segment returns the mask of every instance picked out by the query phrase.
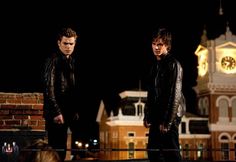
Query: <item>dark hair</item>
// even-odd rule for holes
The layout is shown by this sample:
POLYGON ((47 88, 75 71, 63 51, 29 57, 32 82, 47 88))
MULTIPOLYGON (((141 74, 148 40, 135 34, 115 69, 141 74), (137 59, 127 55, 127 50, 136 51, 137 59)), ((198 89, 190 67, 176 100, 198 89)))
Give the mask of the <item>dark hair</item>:
POLYGON ((50 146, 49 146, 47 142, 41 139, 37 139, 36 141, 31 144, 33 145, 28 146, 21 150, 19 157, 18 162, 61 162, 58 153, 50 146))
POLYGON ((58 35, 58 40, 61 40, 63 36, 70 38, 71 37, 75 37, 75 39, 77 39, 77 35, 76 31, 71 28, 62 28, 58 35))
POLYGON ((171 49, 172 39, 172 35, 170 31, 166 28, 165 27, 161 27, 160 29, 159 27, 157 31, 156 29, 153 33, 152 38, 152 42, 156 41, 158 39, 162 39, 163 43, 168 46, 168 49, 166 50, 170 51, 171 49))

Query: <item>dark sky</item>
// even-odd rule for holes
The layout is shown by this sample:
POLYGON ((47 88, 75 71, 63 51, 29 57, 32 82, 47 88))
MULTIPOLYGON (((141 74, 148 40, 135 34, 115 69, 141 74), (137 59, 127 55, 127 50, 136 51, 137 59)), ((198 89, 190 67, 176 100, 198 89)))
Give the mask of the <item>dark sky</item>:
POLYGON ((98 103, 101 98, 105 99, 108 105, 114 106, 118 93, 124 90, 138 89, 139 80, 142 80, 142 86, 145 90, 145 76, 150 65, 152 56, 150 39, 153 28, 163 24, 168 26, 173 32, 173 51, 183 66, 184 70, 184 91, 187 97, 188 110, 192 112, 195 105, 195 94, 191 87, 196 85, 197 68, 196 59, 194 53, 199 43, 204 26, 207 30, 209 39, 214 39, 225 32, 226 24, 228 22, 232 32, 236 34, 236 20, 233 6, 233 0, 221 0, 224 15, 219 15, 220 0, 192 0, 188 2, 166 0, 160 1, 149 3, 123 1, 99 2, 84 2, 88 4, 68 2, 54 4, 40 3, 35 2, 24 4, 20 2, 2 5, 1 16, 1 48, 0 71, 1 75, 0 84, 0 91, 5 92, 42 92, 40 80, 40 69, 43 61, 54 48, 56 44, 55 36, 60 28, 68 25, 75 29, 80 35, 78 42, 78 47, 80 63, 80 77, 81 77, 84 96, 84 100, 96 109, 98 103))

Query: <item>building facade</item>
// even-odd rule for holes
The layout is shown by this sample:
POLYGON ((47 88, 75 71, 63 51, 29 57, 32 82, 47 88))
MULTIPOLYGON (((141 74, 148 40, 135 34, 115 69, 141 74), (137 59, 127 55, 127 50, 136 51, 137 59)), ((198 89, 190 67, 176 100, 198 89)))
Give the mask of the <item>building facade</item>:
POLYGON ((226 33, 221 35, 214 40, 208 40, 206 36, 206 32, 203 33, 202 41, 195 52, 198 57, 198 64, 199 62, 198 71, 199 73, 197 81, 196 91, 198 95, 198 105, 199 115, 209 117, 209 127, 211 144, 209 148, 212 154, 211 156, 214 161, 225 160, 236 160, 236 116, 236 36, 231 33, 229 27, 226 28, 226 33))

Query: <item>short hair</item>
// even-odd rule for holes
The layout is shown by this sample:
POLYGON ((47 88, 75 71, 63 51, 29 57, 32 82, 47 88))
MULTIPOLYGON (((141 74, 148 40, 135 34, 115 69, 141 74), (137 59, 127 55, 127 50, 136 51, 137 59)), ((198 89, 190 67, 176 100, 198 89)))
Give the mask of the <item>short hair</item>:
POLYGON ((36 139, 31 145, 26 147, 20 151, 20 153, 19 157, 18 162, 61 162, 60 158, 57 152, 45 141, 41 139, 36 139))
POLYGON ((71 28, 67 27, 69 28, 62 28, 58 35, 58 40, 61 40, 63 36, 70 38, 71 37, 75 37, 76 40, 78 36, 76 32, 76 31, 71 28))
POLYGON ((158 39, 162 39, 163 43, 168 46, 167 50, 169 51, 171 50, 172 40, 172 35, 170 31, 166 28, 165 27, 161 27, 160 29, 159 27, 157 31, 156 29, 153 33, 152 38, 152 42, 156 41, 158 39))

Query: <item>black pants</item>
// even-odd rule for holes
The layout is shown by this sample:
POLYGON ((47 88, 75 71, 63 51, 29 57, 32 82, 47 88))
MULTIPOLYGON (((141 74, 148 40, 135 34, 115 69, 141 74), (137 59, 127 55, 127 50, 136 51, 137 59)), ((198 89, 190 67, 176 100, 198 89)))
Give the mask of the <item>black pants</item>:
MULTIPOLYGON (((52 121, 46 121, 46 128, 48 137, 48 141, 49 145, 53 147, 58 153, 60 157, 62 162, 63 162, 66 156, 67 146, 67 136, 68 128, 70 128, 72 135, 72 150, 75 150, 77 149, 75 143, 73 143, 77 140, 81 140, 79 139, 83 138, 84 131, 80 129, 83 127, 81 123, 77 120, 65 120, 65 123, 63 124, 57 124, 52 121)), ((73 155, 73 151, 72 152, 73 155)))
POLYGON ((161 133, 159 129, 159 125, 151 125, 149 132, 148 147, 147 145, 148 153, 148 157, 150 161, 151 162, 181 162, 182 160, 180 153, 179 146, 179 136, 178 129, 174 124, 171 128, 167 133, 161 133))

